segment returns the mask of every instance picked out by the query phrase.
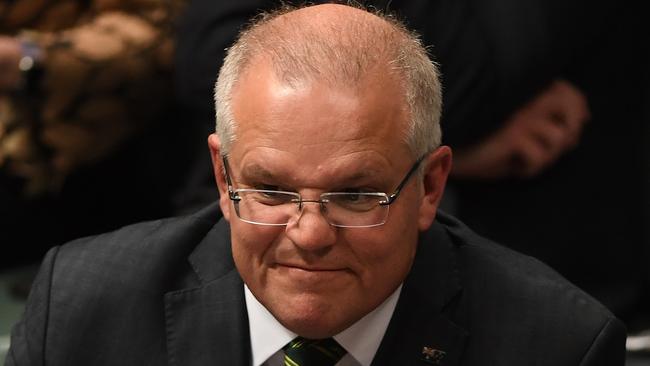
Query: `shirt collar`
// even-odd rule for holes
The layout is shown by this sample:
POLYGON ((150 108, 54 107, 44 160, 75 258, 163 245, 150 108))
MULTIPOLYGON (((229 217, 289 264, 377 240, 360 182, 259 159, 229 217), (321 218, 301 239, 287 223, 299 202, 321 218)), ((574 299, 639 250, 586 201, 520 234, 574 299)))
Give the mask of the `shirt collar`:
MULTIPOLYGON (((402 286, 400 285, 386 300, 371 312, 340 333, 333 337, 336 341, 347 350, 349 354, 363 366, 369 366, 378 349, 396 306, 402 286)), ((244 283, 246 305, 249 322, 249 331, 251 344, 252 366, 260 366, 270 357, 280 350, 298 335, 285 328, 272 315, 253 295, 244 283)))

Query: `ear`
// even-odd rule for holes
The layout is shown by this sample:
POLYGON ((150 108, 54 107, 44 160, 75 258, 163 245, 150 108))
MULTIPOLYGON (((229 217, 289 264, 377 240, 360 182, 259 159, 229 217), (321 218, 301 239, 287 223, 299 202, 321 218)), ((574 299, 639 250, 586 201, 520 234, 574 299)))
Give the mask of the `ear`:
POLYGON ((429 155, 424 162, 424 171, 422 177, 422 183, 423 195, 420 206, 418 224, 419 230, 424 231, 430 227, 436 217, 437 209, 440 203, 451 167, 452 163, 452 154, 451 149, 447 146, 441 146, 429 155))
POLYGON ((219 198, 221 210, 224 217, 227 221, 230 221, 231 204, 228 192, 228 184, 226 180, 224 167, 223 166, 223 160, 220 151, 221 150, 219 137, 213 133, 208 138, 208 144, 212 161, 213 171, 219 192, 220 196, 219 198))

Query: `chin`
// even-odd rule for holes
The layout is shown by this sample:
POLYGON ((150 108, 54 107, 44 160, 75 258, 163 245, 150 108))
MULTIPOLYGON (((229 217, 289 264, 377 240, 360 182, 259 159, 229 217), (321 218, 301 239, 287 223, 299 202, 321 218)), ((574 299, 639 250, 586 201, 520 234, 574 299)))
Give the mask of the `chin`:
POLYGON ((349 326, 341 311, 339 311, 331 301, 325 301, 320 297, 312 295, 300 295, 292 298, 290 306, 283 303, 273 309, 272 313, 286 328, 304 337, 312 339, 318 339, 330 337, 338 333, 349 326))

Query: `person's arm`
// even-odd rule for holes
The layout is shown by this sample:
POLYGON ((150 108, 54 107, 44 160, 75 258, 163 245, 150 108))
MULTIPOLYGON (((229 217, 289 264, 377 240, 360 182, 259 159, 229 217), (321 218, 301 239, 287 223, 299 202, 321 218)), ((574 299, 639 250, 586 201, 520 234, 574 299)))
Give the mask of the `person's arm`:
POLYGON ((564 80, 556 80, 529 102, 521 107, 494 133, 476 144, 463 149, 458 149, 454 158, 453 177, 463 179, 484 179, 488 180, 514 177, 527 178, 535 176, 554 163, 558 158, 578 144, 583 126, 591 118, 586 98, 578 88, 564 80))
POLYGON ((10 348, 6 357, 5 366, 30 366, 45 365, 48 321, 53 268, 59 248, 54 246, 46 255, 42 263, 38 274, 33 282, 24 312, 19 322, 14 325, 11 335, 10 348))

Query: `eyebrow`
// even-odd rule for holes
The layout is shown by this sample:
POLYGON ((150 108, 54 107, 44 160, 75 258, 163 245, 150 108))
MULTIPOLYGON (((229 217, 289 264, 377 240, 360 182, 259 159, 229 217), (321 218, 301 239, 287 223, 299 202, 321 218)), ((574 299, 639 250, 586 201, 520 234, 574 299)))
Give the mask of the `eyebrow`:
POLYGON ((276 175, 275 175, 268 170, 261 166, 256 164, 247 165, 241 169, 241 176, 246 178, 267 179, 276 179, 276 175))
MULTIPOLYGON (((281 182, 286 175, 284 174, 279 175, 273 173, 267 169, 257 164, 251 164, 243 167, 241 171, 241 178, 263 180, 267 180, 274 183, 279 181, 281 182)), ((335 186, 344 186, 348 184, 351 184, 369 180, 379 175, 379 170, 371 168, 366 168, 364 169, 358 170, 351 174, 340 179, 336 182, 335 186)))

